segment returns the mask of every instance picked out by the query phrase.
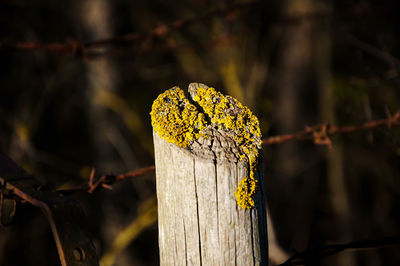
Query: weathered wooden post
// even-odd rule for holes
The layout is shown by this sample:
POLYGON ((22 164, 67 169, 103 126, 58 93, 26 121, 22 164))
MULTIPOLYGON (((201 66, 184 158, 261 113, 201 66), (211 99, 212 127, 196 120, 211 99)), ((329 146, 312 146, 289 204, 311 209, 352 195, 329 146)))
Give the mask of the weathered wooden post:
POLYGON ((189 97, 178 87, 167 90, 154 101, 151 113, 154 139, 158 208, 160 261, 161 265, 267 265, 268 261, 265 202, 263 187, 263 170, 261 150, 262 143, 258 120, 249 109, 232 97, 226 96, 203 84, 193 83, 189 85, 189 97))

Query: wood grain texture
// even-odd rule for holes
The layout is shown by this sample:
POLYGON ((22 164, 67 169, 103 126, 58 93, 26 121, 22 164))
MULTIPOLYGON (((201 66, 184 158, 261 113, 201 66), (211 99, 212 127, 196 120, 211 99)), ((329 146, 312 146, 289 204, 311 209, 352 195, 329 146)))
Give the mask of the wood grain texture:
POLYGON ((265 202, 265 197, 263 187, 262 161, 256 174, 259 181, 259 190, 255 196, 256 207, 246 211, 237 205, 234 193, 240 180, 248 174, 248 168, 246 162, 230 161, 225 158, 202 158, 174 144, 169 143, 159 137, 157 133, 153 133, 155 153, 158 208, 160 260, 160 265, 267 265, 268 261, 265 202))

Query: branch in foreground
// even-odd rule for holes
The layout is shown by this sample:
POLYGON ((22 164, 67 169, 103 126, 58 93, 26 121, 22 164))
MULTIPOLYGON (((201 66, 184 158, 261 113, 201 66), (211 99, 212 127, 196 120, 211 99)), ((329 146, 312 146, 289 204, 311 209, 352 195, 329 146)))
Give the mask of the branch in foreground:
POLYGON ((323 145, 327 145, 328 147, 332 147, 332 142, 330 136, 335 134, 342 133, 350 133, 358 131, 367 130, 376 128, 381 127, 385 127, 390 128, 393 126, 400 126, 400 110, 393 116, 388 113, 388 118, 384 119, 377 120, 373 120, 357 126, 351 125, 342 127, 325 123, 326 124, 317 125, 310 127, 306 127, 306 129, 297 133, 291 134, 282 135, 274 136, 269 137, 263 140, 264 145, 280 144, 292 140, 313 140, 313 144, 323 145))
POLYGON ((391 245, 400 244, 400 235, 390 237, 385 237, 377 239, 371 239, 359 240, 355 241, 345 244, 340 244, 328 245, 313 249, 300 253, 296 254, 291 257, 285 262, 277 266, 302 265, 313 265, 318 262, 327 257, 338 253, 347 250, 371 249, 372 248, 380 248, 391 245))

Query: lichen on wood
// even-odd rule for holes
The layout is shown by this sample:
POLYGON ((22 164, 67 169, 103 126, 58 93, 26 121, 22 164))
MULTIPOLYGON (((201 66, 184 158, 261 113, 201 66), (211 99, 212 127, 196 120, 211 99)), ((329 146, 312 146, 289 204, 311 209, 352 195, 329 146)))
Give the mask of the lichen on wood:
POLYGON ((257 181, 254 173, 259 161, 259 153, 262 142, 258 119, 249 109, 233 97, 224 95, 213 88, 197 83, 191 83, 189 87, 189 97, 185 98, 185 93, 179 87, 174 87, 159 95, 153 104, 151 114, 153 128, 158 135, 171 143, 175 144, 200 157, 213 157, 217 160, 241 161, 247 163, 249 168, 249 174, 240 181, 234 194, 238 205, 244 209, 251 209, 254 205, 254 197, 256 193, 257 181))

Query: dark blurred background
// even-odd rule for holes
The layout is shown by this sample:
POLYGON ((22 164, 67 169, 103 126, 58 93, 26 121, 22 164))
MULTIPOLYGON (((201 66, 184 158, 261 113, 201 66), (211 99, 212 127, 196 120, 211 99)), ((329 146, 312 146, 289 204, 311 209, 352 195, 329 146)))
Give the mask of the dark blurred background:
MULTIPOLYGON (((123 173, 154 164, 151 127, 149 114, 153 100, 164 90, 176 85, 186 88, 190 82, 202 82, 236 98, 251 108, 259 117, 264 137, 297 132, 308 126, 325 122, 337 125, 358 125, 370 120, 384 118, 400 109, 400 42, 400 2, 368 0, 346 1, 290 0, 280 1, 158 1, 96 0, 54 1, 46 0, 5 0, 0 3, 0 150, 52 189, 66 189, 88 181, 92 167, 96 168, 96 176, 123 173), (57 43, 73 49, 56 50, 33 45, 57 43), (117 37, 125 37, 91 45, 90 42, 117 37)), ((268 205, 274 230, 270 231, 271 243, 271 262, 277 265, 296 252, 332 243, 345 243, 354 240, 398 235, 400 228, 400 128, 381 128, 348 134, 338 134, 332 137, 333 149, 307 141, 293 141, 264 147, 265 175, 268 205)), ((85 211, 103 265, 158 265, 157 226, 147 209, 154 207, 155 181, 154 173, 116 183, 111 190, 101 190, 92 194, 82 192, 73 194, 85 211), (116 244, 115 239, 126 236, 124 245, 116 244), (143 219, 145 226, 138 226, 143 219)), ((58 261, 55 245, 47 222, 39 210, 23 204, 17 208, 15 220, 10 226, 0 228, 0 265, 57 265, 58 261)), ((346 251, 321 261, 320 265, 400 265, 400 244, 377 249, 346 251)))

